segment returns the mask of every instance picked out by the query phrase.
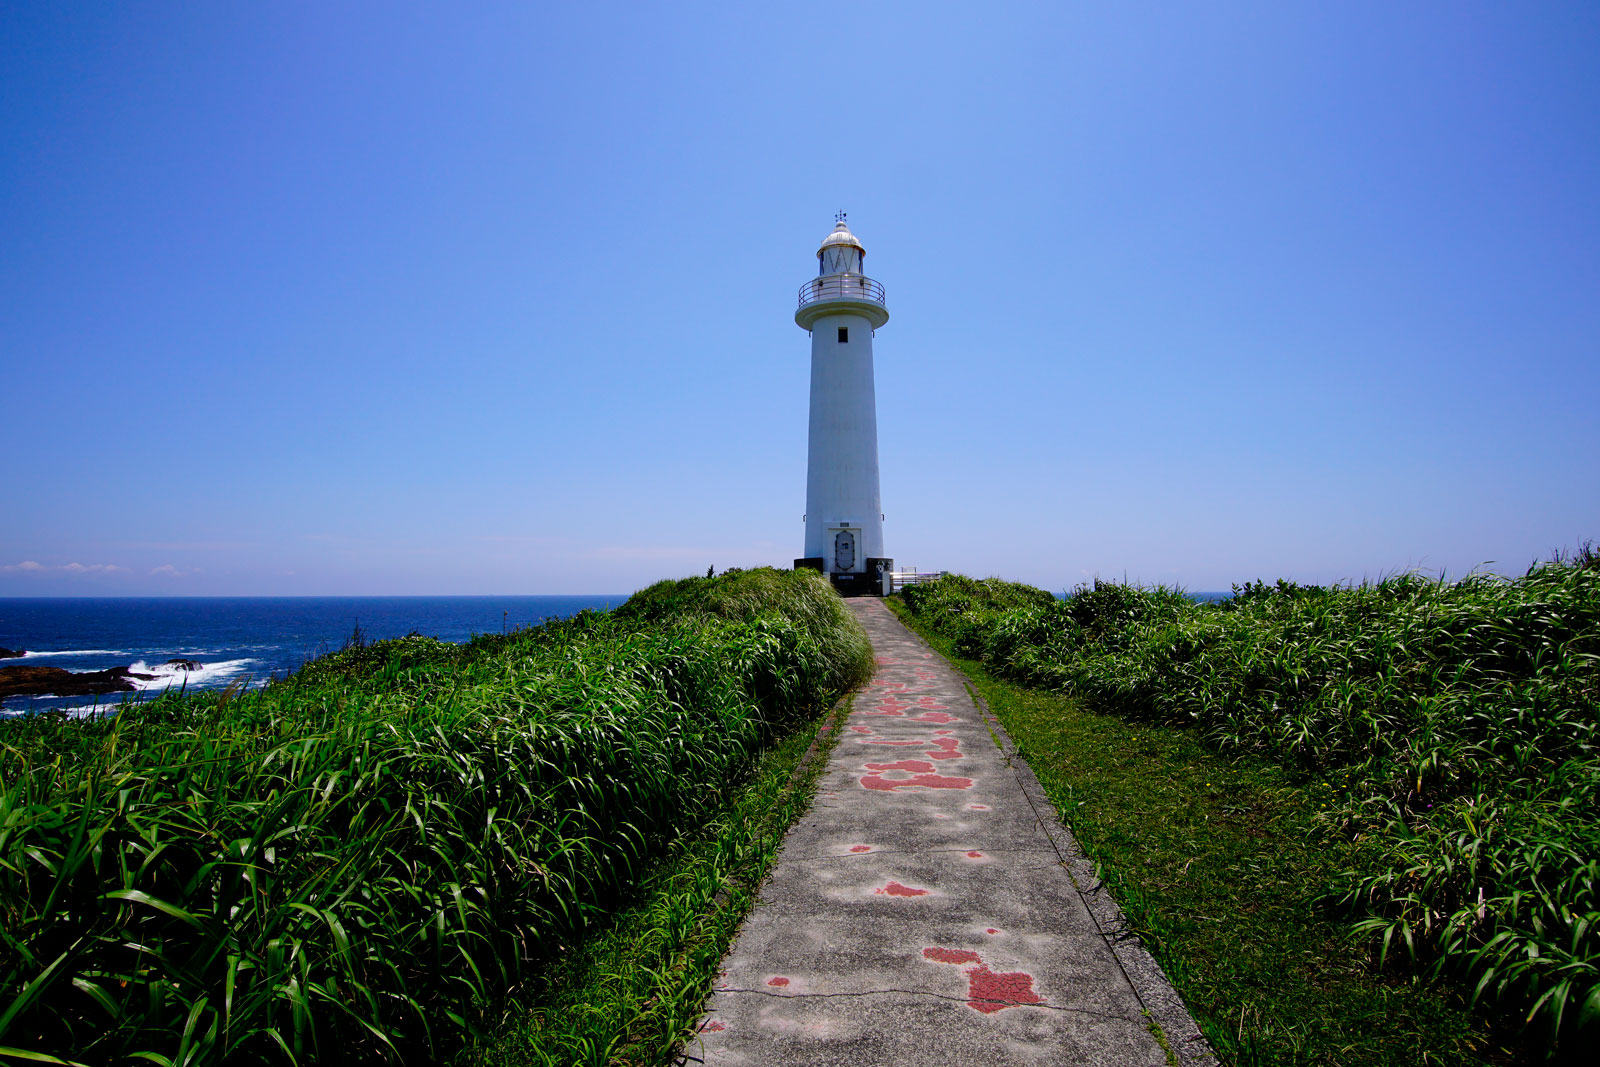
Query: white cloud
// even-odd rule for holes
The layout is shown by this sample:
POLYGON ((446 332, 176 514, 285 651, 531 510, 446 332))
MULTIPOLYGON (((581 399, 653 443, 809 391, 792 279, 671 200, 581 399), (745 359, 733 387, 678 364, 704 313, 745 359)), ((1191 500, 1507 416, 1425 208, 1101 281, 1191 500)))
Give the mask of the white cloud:
POLYGON ((62 565, 46 565, 33 560, 26 560, 15 564, 0 565, 0 572, 16 572, 41 574, 57 572, 71 574, 100 574, 122 571, 126 568, 112 564, 83 564, 79 562, 73 562, 62 565))
POLYGON ((201 573, 203 568, 180 568, 170 563, 166 563, 150 569, 149 575, 173 578, 187 577, 201 573))

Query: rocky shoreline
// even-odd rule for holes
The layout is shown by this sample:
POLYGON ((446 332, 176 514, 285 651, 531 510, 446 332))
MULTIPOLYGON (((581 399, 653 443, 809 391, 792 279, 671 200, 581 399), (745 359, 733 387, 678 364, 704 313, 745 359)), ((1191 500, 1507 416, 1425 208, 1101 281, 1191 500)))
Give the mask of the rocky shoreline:
MULTIPOLYGON (((86 696, 135 691, 140 687, 134 683, 154 681, 162 675, 137 672, 128 666, 110 668, 102 671, 78 673, 55 667, 37 666, 14 666, 0 668, 0 706, 9 696, 86 696)), ((163 665, 168 671, 185 673, 201 670, 203 665, 197 661, 186 659, 170 659, 163 665)))

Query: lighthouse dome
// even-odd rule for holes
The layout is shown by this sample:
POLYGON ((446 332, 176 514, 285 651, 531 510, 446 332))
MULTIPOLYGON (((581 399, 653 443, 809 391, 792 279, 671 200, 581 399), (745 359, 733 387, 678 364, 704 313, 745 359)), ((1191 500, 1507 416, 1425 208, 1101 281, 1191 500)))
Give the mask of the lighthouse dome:
POLYGON ((840 218, 835 228, 823 241, 817 253, 819 261, 819 274, 862 273, 865 250, 859 239, 852 234, 844 220, 840 218))

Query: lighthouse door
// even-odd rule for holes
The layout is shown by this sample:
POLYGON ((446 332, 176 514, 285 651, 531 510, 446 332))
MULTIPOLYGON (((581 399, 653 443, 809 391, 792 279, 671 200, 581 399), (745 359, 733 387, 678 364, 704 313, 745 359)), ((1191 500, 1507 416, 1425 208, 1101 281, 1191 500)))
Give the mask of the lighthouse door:
POLYGON ((846 572, 854 570, 856 561, 856 546, 854 532, 849 530, 840 530, 836 536, 835 543, 834 572, 846 572))

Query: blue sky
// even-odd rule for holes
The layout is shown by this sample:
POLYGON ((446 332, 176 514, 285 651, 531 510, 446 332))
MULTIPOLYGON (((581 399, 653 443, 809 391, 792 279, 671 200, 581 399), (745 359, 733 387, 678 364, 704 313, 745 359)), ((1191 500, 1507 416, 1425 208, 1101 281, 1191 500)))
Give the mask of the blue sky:
POLYGON ((1600 5, 1340 4, 895 5, 6 5, 0 12, 0 469, 0 595, 565 593, 619 591, 715 565, 787 564, 802 548, 808 344, 792 305, 836 210, 846 208, 893 314, 876 343, 886 547, 900 562, 1068 587, 1097 574, 1218 590, 1248 579, 1357 580, 1407 568, 1512 570, 1600 532, 1600 5))

